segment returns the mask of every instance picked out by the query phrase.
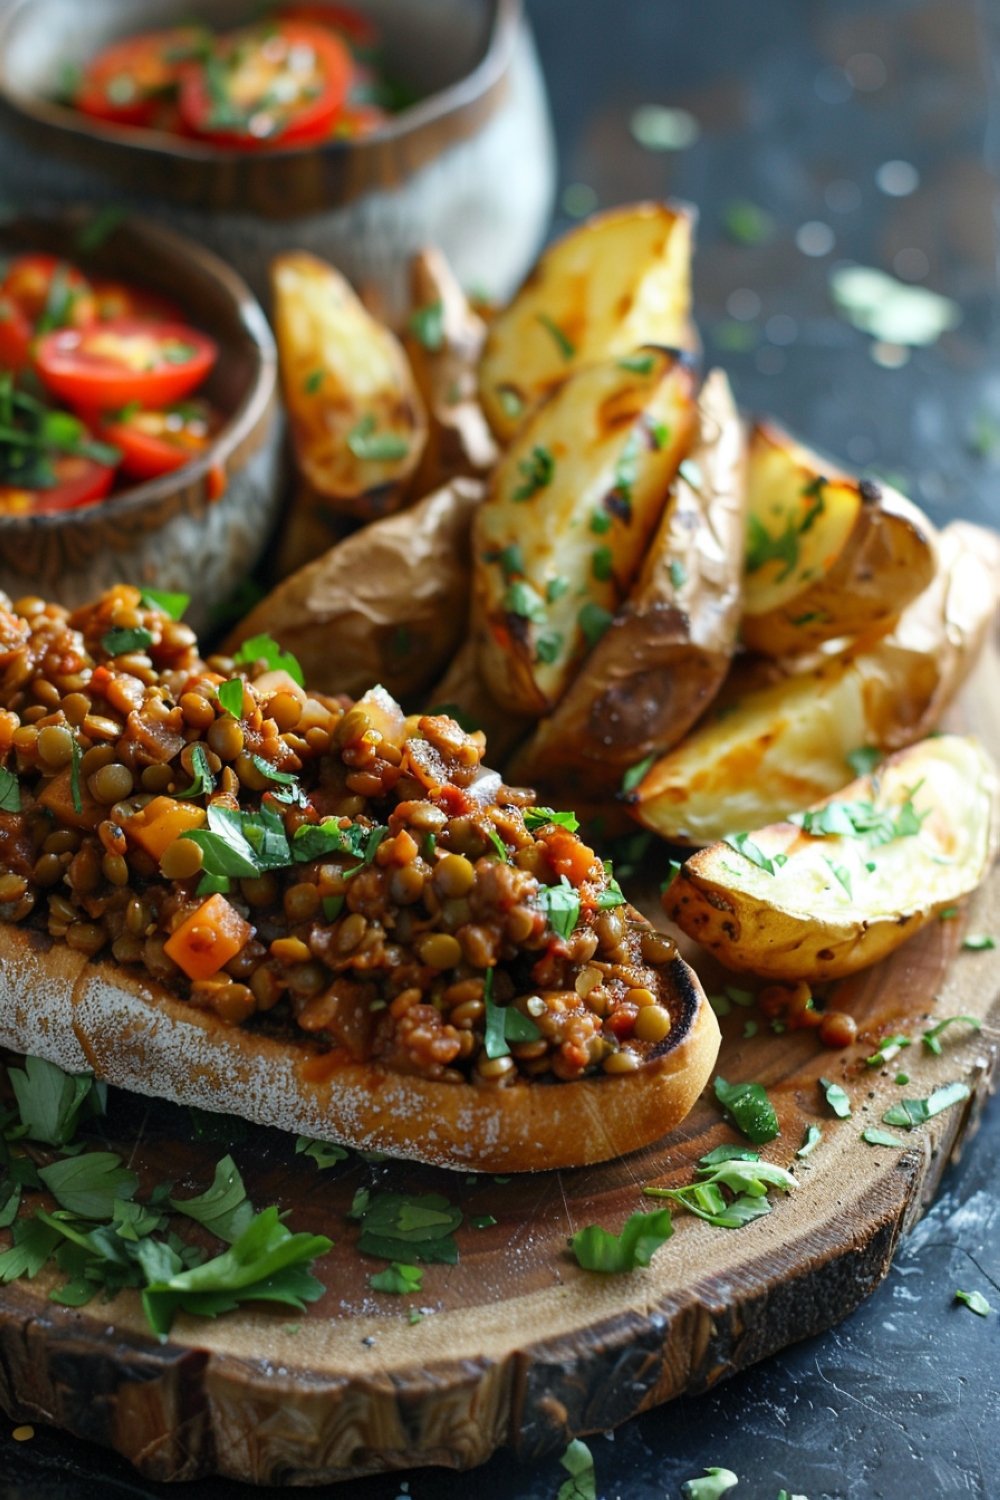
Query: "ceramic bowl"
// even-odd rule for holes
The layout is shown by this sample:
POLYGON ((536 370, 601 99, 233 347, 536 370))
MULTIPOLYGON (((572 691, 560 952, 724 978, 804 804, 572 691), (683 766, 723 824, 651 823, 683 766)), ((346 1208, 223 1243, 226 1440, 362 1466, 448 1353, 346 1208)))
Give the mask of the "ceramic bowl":
POLYGON ((284 495, 284 453, 277 397, 277 354, 263 311, 241 278, 211 253, 162 226, 131 216, 119 223, 96 248, 87 249, 87 228, 95 223, 93 210, 78 209, 14 218, 0 224, 0 256, 35 250, 53 252, 73 260, 87 273, 131 281, 167 295, 218 342, 221 354, 203 392, 226 416, 225 424, 206 452, 180 470, 134 486, 96 504, 58 513, 0 517, 0 588, 13 598, 36 594, 73 607, 86 602, 109 585, 121 581, 187 592, 193 597, 186 618, 197 631, 206 629, 214 606, 225 599, 254 566, 274 528, 284 495))
MULTIPOLYGON (((114 38, 191 19, 190 0, 12 0, 0 20, 0 125, 4 196, 127 201, 165 218, 225 256, 264 297, 268 262, 280 248, 305 248, 330 258, 355 281, 374 285, 391 306, 401 306, 408 257, 428 242, 442 247, 463 282, 502 297, 513 291, 537 252, 550 216, 555 182, 554 149, 541 74, 520 0, 356 0, 383 31, 387 69, 420 99, 368 137, 256 152, 234 151, 165 134, 109 125, 54 102, 64 66, 83 61, 114 38)), ((197 19, 224 30, 255 14, 250 0, 200 0, 197 19)))

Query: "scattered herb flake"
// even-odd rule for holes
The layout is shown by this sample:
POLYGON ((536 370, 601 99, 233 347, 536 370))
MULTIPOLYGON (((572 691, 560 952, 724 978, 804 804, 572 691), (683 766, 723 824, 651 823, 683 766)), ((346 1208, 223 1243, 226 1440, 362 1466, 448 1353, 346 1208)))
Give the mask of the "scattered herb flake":
POLYGON ((861 1132, 861 1139, 870 1145, 897 1148, 902 1148, 905 1143, 890 1133, 871 1126, 861 1132))
POLYGON ((301 667, 294 655, 283 651, 279 644, 269 634, 263 633, 245 640, 233 658, 235 663, 251 665, 260 660, 264 661, 268 671, 278 669, 286 671, 299 687, 304 687, 304 678, 301 667))
POLYGON ((313 395, 317 393, 322 385, 325 378, 325 370, 322 368, 317 368, 310 372, 305 378, 303 382, 303 392, 308 395, 313 395))
POLYGON ((988 1317, 992 1310, 991 1305, 979 1291, 968 1292, 960 1289, 955 1291, 955 1299, 963 1303, 972 1311, 982 1317, 988 1317))
POLYGON ((965 1084, 957 1081, 937 1089, 926 1099, 905 1099, 890 1108, 882 1117, 883 1123, 911 1129, 926 1122, 954 1104, 970 1096, 971 1089, 965 1084))
POLYGON ((369 412, 364 415, 347 434, 346 440, 348 448, 362 462, 392 462, 404 459, 410 452, 410 443, 400 435, 391 431, 379 432, 375 415, 369 412))
POLYGON ((243 706, 244 684, 242 678, 236 677, 220 685, 218 689, 218 699, 225 712, 236 718, 242 718, 243 706))
POLYGON ((731 1116, 737 1129, 755 1144, 763 1144, 778 1136, 779 1128, 776 1114, 762 1085, 755 1083, 729 1084, 720 1075, 714 1080, 714 1088, 717 1100, 731 1116))
POLYGON ((687 571, 683 563, 677 559, 673 559, 669 566, 669 574, 672 585, 676 590, 680 590, 687 581, 687 571))
POLYGON ((852 1113, 850 1099, 845 1090, 838 1084, 826 1078, 821 1077, 818 1082, 824 1093, 828 1104, 835 1115, 841 1119, 850 1118, 852 1113))
POLYGON ((591 558, 591 570, 595 579, 602 582, 608 582, 613 577, 614 554, 611 546, 603 545, 594 549, 591 558))
POLYGON ((884 757, 883 753, 877 746, 861 746, 848 752, 845 759, 857 778, 870 774, 880 764, 884 757))
POLYGON ((822 1132, 819 1126, 811 1125, 807 1129, 802 1144, 795 1154, 799 1158, 807 1158, 816 1148, 822 1140, 822 1132))
POLYGON ((524 579, 517 579, 509 585, 503 597, 502 607, 507 611, 536 624, 545 624, 548 618, 544 601, 532 585, 524 579))
POLYGON ((867 1067, 876 1067, 885 1065, 896 1057, 902 1049, 911 1045, 913 1039, 900 1033, 886 1038, 872 1055, 865 1059, 867 1067))
POLYGON ((558 1492, 557 1500, 596 1500, 596 1477, 594 1461, 589 1448, 581 1439, 573 1439, 560 1459, 561 1466, 567 1471, 569 1478, 562 1483, 558 1492))
POLYGON ((688 1500, 717 1500, 726 1492, 738 1484, 738 1478, 731 1470, 720 1467, 709 1467, 705 1469, 704 1477, 688 1480, 681 1487, 681 1494, 688 1500))
POLYGON ((552 824, 563 827, 574 833, 579 827, 579 821, 572 812, 558 812, 548 807, 540 806, 524 808, 523 813, 526 828, 530 831, 535 831, 540 828, 552 824))
POLYGON ((145 652, 153 642, 153 635, 147 630, 143 628, 128 629, 115 626, 100 639, 103 649, 113 658, 138 652, 145 652))
POLYGON ((609 1274, 628 1272, 639 1266, 648 1266, 653 1255, 673 1233, 671 1214, 669 1208, 646 1214, 639 1211, 630 1217, 618 1236, 596 1225, 590 1225, 570 1238, 569 1245, 582 1269, 609 1274))
POLYGON ((440 352, 444 344, 444 308, 442 299, 437 300, 414 310, 409 319, 409 329, 418 342, 427 350, 432 353, 440 352))
POLYGON ((215 780, 210 769, 205 748, 201 743, 195 743, 191 751, 192 773, 192 784, 185 789, 173 793, 175 798, 184 799, 211 795, 215 788, 215 780))
POLYGON ((623 356, 618 362, 620 368, 629 372, 644 376, 651 374, 655 365, 656 357, 653 353, 640 353, 623 356))
POLYGON ((568 939, 576 927, 580 912, 580 896, 564 874, 559 884, 541 888, 535 899, 536 906, 546 915, 549 925, 558 936, 568 939))
POLYGON ((556 344, 560 354, 564 361, 570 361, 576 354, 576 347, 564 332, 550 316, 544 313, 538 313, 535 320, 548 332, 556 344))
POLYGON ((744 832, 725 835, 723 842, 754 864, 772 876, 776 874, 776 868, 781 864, 786 862, 785 856, 778 855, 773 859, 769 857, 753 842, 748 833, 744 832))
POLYGON ((996 949, 996 941, 992 936, 984 934, 967 934, 963 940, 962 948, 973 951, 984 951, 996 949))
POLYGON ((21 808, 20 787, 16 774, 0 766, 0 811, 19 813, 21 808))
POLYGON ((482 1215, 474 1217, 470 1221, 470 1226, 475 1229, 483 1229, 491 1227, 497 1224, 497 1219, 491 1215, 482 1215))
POLYGON ((651 753, 641 761, 628 768, 623 775, 621 786, 622 795, 631 793, 643 780, 655 762, 656 758, 655 754, 651 753))
POLYGON ((942 1046, 939 1039, 942 1033, 951 1025, 957 1022, 970 1025, 975 1031, 981 1027, 981 1021, 973 1017, 957 1015, 945 1018, 932 1028, 922 1034, 922 1041, 929 1051, 938 1056, 942 1055, 942 1046))
POLYGON ((177 621, 181 620, 190 602, 190 595, 182 592, 163 591, 147 587, 142 590, 141 601, 144 608, 155 608, 166 614, 170 619, 177 621))
POLYGON ((578 613, 577 621, 589 648, 593 648, 603 636, 612 623, 614 617, 611 612, 592 601, 588 601, 578 613))
POLYGON ((549 450, 542 446, 535 446, 529 458, 519 462, 518 469, 523 478, 511 496, 513 502, 524 502, 530 500, 537 493, 551 484, 555 471, 555 459, 549 450))
POLYGON ((368 1277, 369 1285, 373 1290, 388 1293, 404 1295, 416 1293, 422 1290, 423 1268, 394 1261, 385 1271, 374 1273, 368 1277))

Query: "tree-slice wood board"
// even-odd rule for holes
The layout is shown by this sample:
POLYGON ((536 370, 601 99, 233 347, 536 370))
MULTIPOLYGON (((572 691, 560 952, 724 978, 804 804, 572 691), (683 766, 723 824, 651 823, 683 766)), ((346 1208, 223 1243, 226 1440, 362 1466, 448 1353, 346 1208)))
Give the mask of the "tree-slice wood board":
MULTIPOLYGON (((606 1277, 580 1270, 567 1248, 567 1236, 595 1222, 616 1232, 634 1210, 659 1206, 641 1195, 642 1186, 687 1184, 702 1153, 737 1138, 707 1096, 670 1138, 606 1166, 501 1180, 357 1158, 322 1172, 281 1133, 249 1127, 216 1141, 195 1134, 188 1111, 133 1095, 113 1095, 106 1138, 142 1176, 144 1187, 172 1178, 181 1194, 208 1186, 216 1160, 231 1149, 256 1208, 279 1204, 293 1229, 327 1234, 336 1244, 316 1268, 328 1291, 305 1315, 258 1307, 209 1321, 181 1315, 163 1346, 150 1335, 135 1293, 70 1311, 47 1299, 59 1276, 12 1284, 0 1290, 0 1399, 12 1418, 54 1424, 119 1451, 152 1480, 185 1480, 215 1472, 260 1484, 311 1484, 420 1465, 473 1466, 506 1443, 527 1459, 561 1448, 574 1436, 608 1428, 679 1394, 698 1392, 793 1342, 826 1329, 850 1312, 886 1275, 897 1240, 929 1203, 949 1156, 974 1123, 996 1063, 1000 1022, 1000 952, 962 949, 968 931, 1000 934, 1000 868, 952 920, 935 922, 883 963, 838 985, 834 1003, 859 1022, 859 1043, 846 1052, 825 1051, 810 1031, 775 1035, 757 1010, 737 1007, 723 1021, 719 1074, 764 1083, 777 1110, 782 1133, 763 1154, 794 1170, 802 1186, 741 1230, 722 1230, 677 1210, 674 1234, 645 1269, 606 1277), (442 1191, 465 1211, 457 1266, 427 1265, 420 1294, 402 1297, 372 1292, 367 1278, 385 1265, 357 1253, 358 1229, 345 1217, 357 1188, 366 1185, 408 1192, 442 1191), (907 1135, 903 1149, 870 1146, 860 1138, 891 1104, 957 1079, 970 1085, 970 1097, 907 1135), (930 1020, 956 1013, 982 1019, 982 1031, 952 1027, 937 1058, 919 1040, 930 1020), (915 1043, 886 1068, 864 1065, 881 1036, 909 1031, 915 1043), (823 1075, 846 1087, 853 1117, 836 1120, 818 1082, 823 1075), (795 1156, 809 1125, 820 1126, 823 1140, 806 1161, 795 1156), (893 1082, 900 1065, 911 1077, 905 1089, 893 1082), (487 1215, 497 1223, 476 1229, 470 1221, 487 1215)), ((960 720, 1000 754, 997 651, 990 647, 964 694, 960 720)), ((721 974, 700 963, 710 990, 721 974)))

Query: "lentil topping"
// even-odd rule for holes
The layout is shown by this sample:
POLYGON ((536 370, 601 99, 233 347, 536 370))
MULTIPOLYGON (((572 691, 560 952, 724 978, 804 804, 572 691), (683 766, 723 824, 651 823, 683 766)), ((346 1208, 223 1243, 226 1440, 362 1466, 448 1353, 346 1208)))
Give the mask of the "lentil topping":
POLYGON ((381 688, 357 702, 305 692, 295 662, 264 637, 248 644, 258 659, 200 658, 193 631, 175 618, 170 599, 120 585, 74 613, 34 597, 0 602, 0 918, 45 932, 87 957, 144 970, 181 1000, 216 1013, 223 1022, 309 1036, 320 1050, 308 1063, 317 1079, 350 1062, 372 1062, 396 1072, 486 1087, 634 1072, 666 1040, 672 1024, 661 971, 677 949, 626 903, 608 866, 576 836, 574 818, 535 807, 531 791, 508 787, 482 765, 486 742, 443 715, 407 716, 381 688))

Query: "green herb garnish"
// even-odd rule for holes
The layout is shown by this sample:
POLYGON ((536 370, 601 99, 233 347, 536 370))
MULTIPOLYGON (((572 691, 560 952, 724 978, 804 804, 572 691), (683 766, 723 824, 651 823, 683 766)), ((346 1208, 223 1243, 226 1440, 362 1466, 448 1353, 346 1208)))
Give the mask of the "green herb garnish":
POLYGON ((369 1285, 373 1290, 388 1293, 405 1295, 417 1293, 422 1290, 422 1268, 397 1262, 393 1262, 387 1270, 371 1274, 368 1279, 369 1285))
POLYGON ((841 1119, 849 1118, 852 1113, 849 1095, 841 1086, 830 1080, 821 1077, 818 1082, 824 1093, 828 1104, 835 1115, 841 1119))
POLYGON ((822 1131, 818 1126, 810 1125, 807 1129, 802 1144, 795 1154, 799 1158, 807 1158, 816 1148, 822 1140, 822 1131))
POLYGON ((19 813, 21 808, 20 787, 16 774, 0 766, 0 811, 19 813))
POLYGON ((62 1148, 71 1142, 82 1117, 104 1114, 107 1089, 105 1084, 97 1084, 91 1074, 68 1075, 53 1063, 38 1057, 26 1056, 24 1069, 8 1068, 8 1076, 13 1089, 21 1124, 25 1135, 32 1140, 62 1148))
POLYGON ((190 602, 190 595, 180 592, 163 591, 147 587, 142 590, 141 601, 144 608, 155 608, 166 614, 172 620, 179 621, 183 616, 190 602))
POLYGON ((623 796, 631 793, 643 780, 655 762, 656 758, 655 753, 651 753, 641 761, 628 768, 623 775, 620 789, 623 796))
POLYGON ((964 1303, 972 1311, 982 1317, 988 1317, 993 1309, 985 1297, 977 1291, 969 1292, 961 1290, 955 1290, 955 1300, 964 1303))
POLYGON ((555 459, 549 450, 542 446, 535 446, 529 458, 518 463, 518 470, 523 477, 522 481, 512 493, 511 498, 513 502, 522 502, 530 500, 534 495, 551 484, 555 470, 555 459))
POLYGON ((62 1208, 87 1219, 111 1219, 116 1199, 131 1199, 140 1181, 137 1174, 122 1167, 120 1157, 112 1153, 96 1151, 57 1161, 39 1169, 38 1176, 62 1208))
POLYGON ((763 1144, 775 1138, 779 1133, 777 1116, 763 1086, 756 1083, 729 1084, 719 1075, 714 1082, 715 1095, 723 1108, 729 1112, 737 1129, 755 1144, 763 1144))
POLYGON ((647 1213, 637 1212, 629 1218, 618 1236, 594 1224, 580 1231, 568 1241, 579 1265, 584 1269, 609 1274, 629 1272, 639 1266, 648 1266, 653 1255, 673 1233, 672 1219, 669 1208, 647 1213))
POLYGON ((303 390, 306 395, 315 395, 319 390, 325 378, 325 370, 321 368, 317 368, 309 373, 305 378, 303 382, 303 390))
POLYGON ((458 1260, 458 1251, 453 1233, 462 1223, 463 1213, 440 1194, 410 1195, 361 1189, 357 1195, 348 1216, 360 1222, 362 1227, 358 1248, 362 1253, 405 1264, 414 1260, 455 1264, 458 1260))
POLYGON ((601 639, 613 622, 614 617, 611 612, 592 601, 588 601, 580 610, 577 617, 577 622, 584 636, 588 647, 592 649, 601 639))
POLYGON ((431 353, 437 353, 442 349, 444 342, 444 309, 442 299, 436 301, 414 310, 410 317, 408 326, 411 332, 420 344, 431 353))
POLYGON ((226 712, 235 718, 242 718, 243 706, 244 683, 242 678, 234 678, 219 685, 218 692, 219 703, 226 712))
POLYGON ((75 736, 71 743, 71 760, 70 783, 72 805, 76 814, 81 815, 83 811, 82 793, 80 782, 80 765, 83 754, 83 750, 75 736))
POLYGON ((536 321, 548 332, 554 341, 564 361, 568 361, 576 355, 576 347, 563 331, 549 315, 540 312, 536 317, 536 321))
POLYGON ((741 832, 725 836, 723 841, 749 861, 772 876, 776 875, 776 869, 787 862, 787 857, 782 854, 775 855, 773 859, 765 855, 758 845, 753 842, 748 833, 741 832))
POLYGON ((136 652, 145 652, 153 643, 153 636, 149 631, 142 628, 130 629, 114 627, 101 638, 102 647, 112 658, 136 652))
POLYGON ((535 645, 536 655, 538 659, 548 665, 552 664, 557 661, 563 648, 564 638, 562 633, 551 631, 542 633, 536 638, 535 645))
POLYGON ((304 678, 301 667, 294 655, 283 651, 279 644, 269 635, 265 633, 250 638, 243 642, 233 659, 235 663, 251 665, 263 659, 268 670, 280 669, 287 672, 299 687, 304 687, 304 678))
POLYGON ((537 624, 545 624, 548 618, 544 601, 532 585, 523 579, 517 579, 509 585, 503 597, 502 606, 506 611, 537 624))
POLYGON ((568 940, 578 923, 580 911, 580 896, 564 874, 559 884, 541 888, 535 898, 536 907, 545 914, 550 927, 560 937, 568 940))
POLYGON ((193 748, 191 754, 193 780, 191 786, 183 790, 176 791, 173 795, 179 799, 211 795, 215 788, 215 781, 210 769, 205 748, 202 744, 196 743, 193 748))
POLYGON ((911 1129, 926 1122, 954 1104, 969 1097, 971 1090, 966 1084, 957 1081, 943 1086, 936 1090, 927 1099, 904 1099, 884 1113, 882 1117, 883 1123, 911 1129))
POLYGON ((685 1500, 717 1500, 726 1492, 738 1484, 738 1478, 732 1471, 721 1467, 707 1467, 703 1477, 686 1481, 680 1488, 685 1500))
POLYGON ((870 1145, 894 1148, 900 1148, 904 1147, 904 1142, 891 1134, 874 1127, 870 1127, 861 1132, 861 1139, 870 1145))
POLYGON ((227 1155, 217 1164, 212 1185, 205 1193, 188 1199, 169 1198, 170 1207, 201 1224, 220 1239, 232 1244, 238 1240, 254 1219, 254 1210, 248 1199, 241 1176, 231 1156, 227 1155))
POLYGON ((993 937, 985 934, 967 934, 963 940, 962 948, 973 951, 988 951, 996 948, 996 942, 993 937))
POLYGON ((847 753, 845 759, 857 778, 871 774, 881 762, 884 757, 881 750, 873 746, 862 746, 847 753))
POLYGON ((347 434, 346 443, 351 452, 362 461, 381 462, 391 462, 403 459, 410 453, 410 443, 400 435, 392 432, 378 432, 375 415, 369 412, 364 415, 347 434))
POLYGON ((533 1020, 512 1006, 498 1006, 492 998, 493 970, 487 969, 484 982, 484 1002, 486 1019, 484 1045, 487 1057, 491 1059, 509 1055, 510 1051, 509 1042, 520 1043, 537 1041, 541 1034, 533 1020))
POLYGON ((523 808, 523 815, 526 827, 530 831, 535 831, 540 828, 552 824, 563 827, 574 833, 579 827, 579 821, 572 812, 557 812, 550 808, 541 806, 523 808))
POLYGON ((932 1054, 940 1056, 942 1052, 942 1046, 939 1039, 944 1030, 956 1022, 966 1024, 977 1030, 981 1027, 982 1023, 979 1019, 967 1016, 956 1015, 943 1019, 936 1025, 922 1034, 922 1040, 925 1046, 932 1054))
POLYGON ((900 1034, 888 1037, 880 1045, 876 1052, 866 1059, 866 1065, 870 1067, 877 1067, 888 1063, 896 1057, 902 1049, 911 1045, 912 1038, 900 1034))
POLYGON ((620 368, 629 372, 644 376, 652 373, 656 362, 656 356, 651 353, 637 353, 621 357, 618 362, 620 368))
POLYGON ((560 1463, 570 1477, 563 1482, 558 1491, 557 1500, 596 1500, 596 1475, 593 1457, 586 1443, 579 1439, 573 1439, 560 1459, 560 1463))

